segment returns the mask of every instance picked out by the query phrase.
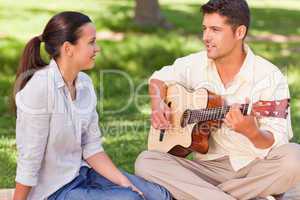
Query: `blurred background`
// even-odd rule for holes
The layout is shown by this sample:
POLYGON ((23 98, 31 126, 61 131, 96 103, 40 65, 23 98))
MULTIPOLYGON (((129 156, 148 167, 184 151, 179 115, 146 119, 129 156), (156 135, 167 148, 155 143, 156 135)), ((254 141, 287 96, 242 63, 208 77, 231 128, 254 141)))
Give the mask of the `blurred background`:
MULTIPOLYGON (((134 161, 139 152, 146 149, 147 134, 149 127, 149 100, 147 96, 147 80, 152 73, 163 66, 172 64, 176 58, 202 50, 204 46, 201 42, 201 19, 200 6, 207 1, 199 0, 136 0, 67 0, 63 1, 43 0, 36 1, 32 0, 0 0, 0 188, 10 188, 14 186, 16 162, 15 127, 15 116, 10 110, 9 101, 12 91, 12 86, 21 53, 25 44, 31 37, 41 34, 45 25, 52 16, 59 12, 68 10, 79 11, 88 15, 95 23, 97 30, 97 43, 102 49, 101 53, 97 56, 95 68, 87 73, 92 77, 98 96, 98 111, 100 115, 100 124, 102 131, 104 147, 113 160, 120 168, 133 172, 134 161)), ((288 78, 292 100, 292 121, 294 133, 293 141, 300 142, 299 108, 300 80, 300 0, 248 0, 252 14, 252 21, 247 42, 256 54, 266 58, 279 67, 288 78)), ((49 60, 44 52, 43 54, 45 60, 49 60)))

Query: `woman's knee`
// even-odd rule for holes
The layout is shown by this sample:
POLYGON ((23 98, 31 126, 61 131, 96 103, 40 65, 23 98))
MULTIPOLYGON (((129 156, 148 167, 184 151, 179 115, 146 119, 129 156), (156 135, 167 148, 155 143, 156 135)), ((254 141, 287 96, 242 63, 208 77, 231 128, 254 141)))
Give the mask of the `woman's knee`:
POLYGON ((129 174, 124 172, 124 175, 128 177, 128 178, 139 190, 143 192, 146 199, 153 200, 159 199, 162 200, 171 200, 171 195, 167 189, 160 185, 150 181, 144 179, 144 178, 134 175, 129 174))
POLYGON ((78 188, 68 192, 64 200, 81 200, 92 199, 111 200, 121 200, 119 199, 126 200, 143 200, 143 197, 136 192, 131 190, 130 188, 117 188, 104 190, 100 189, 94 189, 96 188, 90 189, 82 188, 78 188))
POLYGON ((121 200, 119 199, 126 200, 142 200, 144 199, 141 195, 136 192, 131 190, 132 189, 127 188, 121 192, 117 193, 116 193, 107 199, 112 200, 121 200))

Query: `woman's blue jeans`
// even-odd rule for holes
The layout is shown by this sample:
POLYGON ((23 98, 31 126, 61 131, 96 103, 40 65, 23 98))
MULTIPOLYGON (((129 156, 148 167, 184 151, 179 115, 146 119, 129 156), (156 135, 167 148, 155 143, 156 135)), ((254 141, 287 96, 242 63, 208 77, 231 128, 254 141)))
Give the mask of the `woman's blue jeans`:
POLYGON ((110 181, 95 171, 91 168, 85 167, 81 167, 79 175, 72 181, 57 191, 48 198, 48 200, 144 200, 142 199, 151 200, 171 200, 172 198, 169 192, 163 187, 157 184, 147 181, 140 177, 123 172, 128 178, 139 190, 143 192, 144 198, 137 193, 133 191, 129 188, 122 187, 115 184, 110 181))

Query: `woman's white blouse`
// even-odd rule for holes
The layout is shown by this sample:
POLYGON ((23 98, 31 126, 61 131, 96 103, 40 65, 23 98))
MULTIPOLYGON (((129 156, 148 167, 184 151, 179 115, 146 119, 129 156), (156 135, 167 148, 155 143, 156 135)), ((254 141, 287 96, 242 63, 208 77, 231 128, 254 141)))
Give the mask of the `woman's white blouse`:
POLYGON ((18 153, 16 181, 22 184, 33 187, 27 199, 32 200, 46 199, 50 195, 73 179, 79 174, 79 170, 82 165, 88 165, 83 161, 96 153, 103 151, 101 143, 101 135, 98 124, 98 115, 96 109, 96 96, 92 82, 88 75, 82 72, 79 73, 76 79, 76 99, 72 101, 70 94, 65 84, 55 60, 52 59, 49 65, 42 69, 35 72, 33 76, 23 89, 16 94, 17 115, 16 128, 16 140, 18 153))

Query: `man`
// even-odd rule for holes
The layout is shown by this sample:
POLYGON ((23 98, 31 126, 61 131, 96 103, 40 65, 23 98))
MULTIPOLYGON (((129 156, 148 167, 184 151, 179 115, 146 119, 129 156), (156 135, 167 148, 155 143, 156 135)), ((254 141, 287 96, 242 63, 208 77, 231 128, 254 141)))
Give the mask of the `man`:
POLYGON ((167 129, 171 127, 170 120, 170 109, 164 102, 166 95, 167 86, 173 83, 179 83, 190 89, 195 89, 203 87, 223 97, 228 104, 234 105, 227 114, 222 127, 211 134, 209 142, 210 147, 207 154, 196 153, 193 160, 184 159, 169 154, 156 151, 143 151, 137 159, 135 166, 137 174, 166 187, 177 200, 231 200, 238 199, 242 200, 259 198, 276 199, 281 198, 283 194, 300 181, 300 148, 298 144, 289 143, 292 133, 290 118, 290 112, 287 118, 265 117, 259 117, 252 115, 243 116, 237 104, 245 103, 249 99, 251 103, 261 100, 275 101, 289 98, 289 93, 287 81, 278 68, 262 58, 254 54, 244 41, 248 31, 250 20, 250 13, 249 8, 245 0, 211 0, 202 6, 203 16, 203 40, 206 50, 176 60, 174 64, 163 68, 152 75, 149 82, 149 91, 151 98, 152 113, 151 118, 152 126, 157 129, 167 129))

